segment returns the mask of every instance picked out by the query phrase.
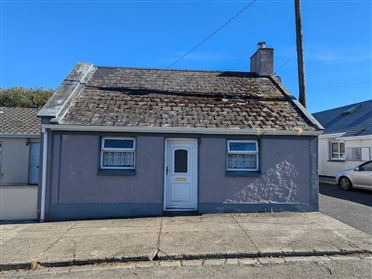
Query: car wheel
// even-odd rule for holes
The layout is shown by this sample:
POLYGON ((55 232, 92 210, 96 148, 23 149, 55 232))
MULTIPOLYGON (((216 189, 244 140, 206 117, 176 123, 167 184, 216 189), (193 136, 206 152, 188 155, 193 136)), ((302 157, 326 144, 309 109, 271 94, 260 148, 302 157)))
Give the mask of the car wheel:
POLYGON ((350 190, 352 185, 351 184, 350 180, 346 177, 341 177, 339 180, 339 184, 342 190, 346 190, 344 191, 350 190))

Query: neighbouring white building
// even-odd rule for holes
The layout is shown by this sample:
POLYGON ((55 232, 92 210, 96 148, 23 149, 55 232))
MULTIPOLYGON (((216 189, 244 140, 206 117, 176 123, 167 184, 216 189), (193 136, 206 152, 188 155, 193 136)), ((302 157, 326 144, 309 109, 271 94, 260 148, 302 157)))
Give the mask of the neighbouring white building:
POLYGON ((38 177, 39 168, 40 146, 40 119, 36 117, 38 109, 30 108, 0 107, 0 221, 9 220, 32 220, 37 218, 38 177))
POLYGON ((325 129, 323 134, 319 138, 319 175, 322 176, 334 177, 337 171, 346 168, 352 168, 366 161, 371 160, 372 156, 372 100, 366 101, 341 107, 319 112, 312 115, 322 124, 325 129))

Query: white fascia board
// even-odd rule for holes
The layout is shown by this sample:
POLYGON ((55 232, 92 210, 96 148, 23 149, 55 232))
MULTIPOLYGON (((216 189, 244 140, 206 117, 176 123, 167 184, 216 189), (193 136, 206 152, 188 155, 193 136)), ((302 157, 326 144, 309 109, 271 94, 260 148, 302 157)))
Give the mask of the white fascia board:
POLYGON ((49 129, 57 131, 75 131, 108 132, 120 132, 143 133, 169 133, 192 134, 215 134, 238 135, 269 135, 292 136, 319 136, 321 133, 321 131, 305 131, 299 130, 287 131, 277 130, 255 129, 224 128, 204 128, 162 127, 129 127, 107 126, 94 126, 72 125, 59 125, 45 124, 41 126, 46 129, 49 129))
POLYGON ((0 134, 0 138, 33 138, 37 139, 40 138, 40 135, 34 134, 0 134))
POLYGON ((363 136, 354 136, 346 137, 342 137, 336 138, 339 140, 351 141, 352 140, 368 140, 368 139, 372 140, 372 135, 367 135, 363 136))
POLYGON ((346 133, 340 133, 324 134, 324 133, 320 135, 319 138, 336 138, 340 137, 346 133))

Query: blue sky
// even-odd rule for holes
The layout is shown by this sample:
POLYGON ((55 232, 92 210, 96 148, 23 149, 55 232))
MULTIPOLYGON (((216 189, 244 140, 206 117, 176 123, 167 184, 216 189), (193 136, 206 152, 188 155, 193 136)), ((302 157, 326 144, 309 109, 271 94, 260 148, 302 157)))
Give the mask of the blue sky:
MULTIPOLYGON (((1 0, 1 76, 1 87, 18 86, 56 88, 76 63, 80 61, 93 63, 97 65, 164 68, 216 29, 250 1, 67 1, 21 1, 1 0)), ((311 113, 372 98, 372 1, 303 1, 303 22, 305 61, 308 107, 311 113)), ((275 68, 286 86, 294 96, 298 96, 294 10, 293 1, 278 1, 259 0, 210 40, 173 67, 179 69, 249 71, 249 57, 256 51, 258 41, 266 41, 268 46, 275 49, 275 68)))

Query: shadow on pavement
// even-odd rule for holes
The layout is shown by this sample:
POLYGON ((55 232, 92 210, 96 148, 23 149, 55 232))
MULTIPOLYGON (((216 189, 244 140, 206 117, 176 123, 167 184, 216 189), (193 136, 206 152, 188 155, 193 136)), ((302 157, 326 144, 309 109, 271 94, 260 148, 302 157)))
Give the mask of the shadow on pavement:
POLYGON ((350 201, 372 207, 372 191, 363 190, 359 189, 353 189, 350 191, 342 191, 339 187, 338 185, 333 185, 324 183, 320 183, 319 188, 319 192, 320 194, 336 198, 350 201))

